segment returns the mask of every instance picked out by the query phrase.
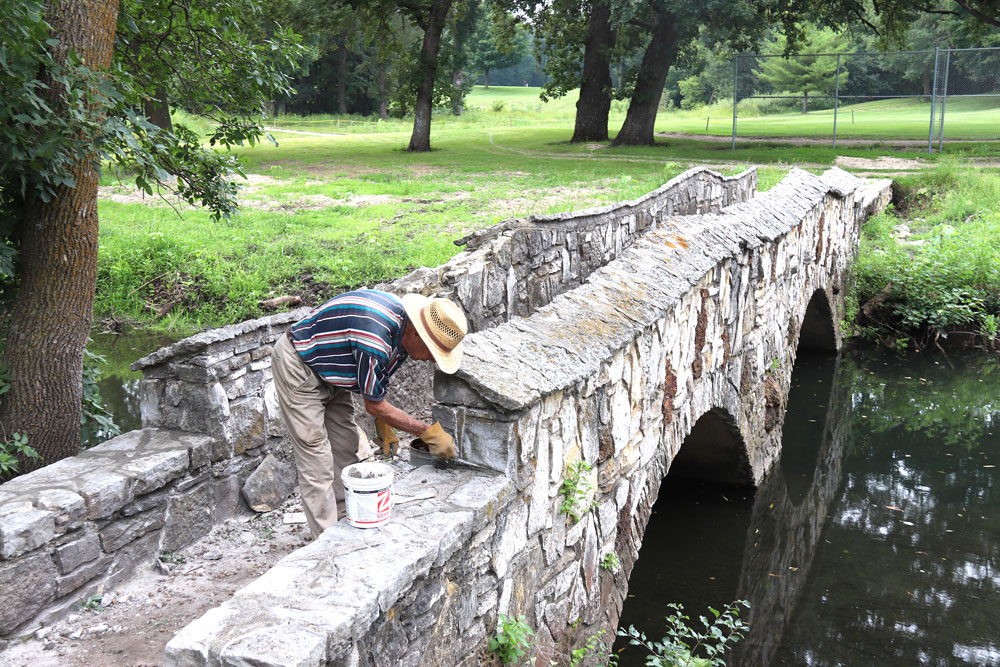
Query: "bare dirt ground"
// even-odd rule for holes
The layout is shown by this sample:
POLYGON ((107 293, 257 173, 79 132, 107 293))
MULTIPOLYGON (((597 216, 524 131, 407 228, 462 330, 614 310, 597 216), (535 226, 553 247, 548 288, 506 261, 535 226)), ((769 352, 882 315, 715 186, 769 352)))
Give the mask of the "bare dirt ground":
POLYGON ((278 509, 269 513, 238 518, 219 525, 208 535, 189 547, 172 554, 164 554, 153 566, 140 570, 130 582, 83 607, 62 620, 40 630, 30 639, 12 643, 0 656, 0 667, 94 667, 111 666, 144 667, 162 664, 165 644, 184 626, 227 599, 236 591, 259 576, 283 557, 310 540, 306 524, 284 524, 284 517, 302 511, 297 493, 278 509))

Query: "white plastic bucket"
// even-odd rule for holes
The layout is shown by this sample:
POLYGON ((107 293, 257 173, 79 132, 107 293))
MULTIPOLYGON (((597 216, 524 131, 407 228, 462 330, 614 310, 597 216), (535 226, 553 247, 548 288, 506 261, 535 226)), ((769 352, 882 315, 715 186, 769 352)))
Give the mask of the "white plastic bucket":
POLYGON ((379 462, 361 462, 345 467, 342 472, 342 479, 345 489, 346 513, 350 526, 362 528, 376 528, 388 522, 393 502, 392 486, 393 480, 393 470, 389 465, 379 462))

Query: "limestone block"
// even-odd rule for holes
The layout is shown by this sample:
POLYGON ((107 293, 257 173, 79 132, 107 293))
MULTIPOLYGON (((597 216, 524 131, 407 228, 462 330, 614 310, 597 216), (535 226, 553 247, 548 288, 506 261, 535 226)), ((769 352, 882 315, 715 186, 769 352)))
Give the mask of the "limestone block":
POLYGON ((86 518, 91 520, 105 518, 132 501, 132 479, 116 472, 108 472, 96 471, 75 480, 76 490, 84 500, 86 504, 86 518))
POLYGON ((190 544, 198 538, 208 533, 212 526, 212 500, 211 485, 204 483, 182 494, 176 495, 170 498, 166 515, 162 545, 163 551, 175 551, 190 544))
POLYGON ((546 566, 551 566, 561 558, 565 550, 566 542, 566 518, 560 513, 556 513, 548 530, 542 534, 542 546, 544 559, 546 566))
MULTIPOLYGON (((151 562, 161 551, 160 544, 162 530, 154 530, 125 545, 115 553, 112 565, 108 568, 109 574, 106 587, 112 589, 132 576, 138 566, 151 562)), ((162 551, 170 551, 165 547, 162 551)))
POLYGON ((466 412, 460 439, 456 442, 460 458, 477 465, 481 465, 490 469, 506 473, 515 453, 516 443, 514 437, 514 421, 509 421, 510 417, 481 410, 475 412, 471 410, 466 412))
POLYGON ((593 594, 597 585, 598 561, 598 531, 596 525, 596 521, 592 515, 585 518, 582 523, 586 523, 584 541, 583 557, 581 563, 584 580, 587 591, 591 594, 593 594))
POLYGON ((57 574, 56 568, 51 558, 46 554, 36 554, 10 562, 0 563, 0 635, 6 635, 22 623, 28 620, 54 599, 57 574))
POLYGON ((254 472, 250 474, 242 488, 242 494, 250 508, 257 512, 268 512, 278 508, 285 499, 296 489, 296 470, 291 466, 281 461, 273 455, 268 454, 254 472))
POLYGON ((208 611, 194 622, 190 623, 185 627, 166 644, 164 655, 164 667, 202 667, 213 663, 209 656, 210 642, 230 620, 234 616, 238 613, 235 609, 228 607, 217 607, 208 611))
POLYGON ((226 477, 222 478, 214 478, 210 481, 212 501, 212 520, 214 524, 218 524, 237 516, 241 511, 245 511, 246 507, 242 502, 241 485, 238 477, 226 477))
POLYGON ((265 383, 263 393, 265 426, 267 435, 274 437, 284 437, 287 431, 282 419, 276 391, 274 387, 273 381, 265 383))
POLYGON ((541 409, 537 404, 536 406, 527 411, 516 424, 515 431, 517 437, 519 457, 518 461, 521 466, 526 466, 534 455, 535 457, 535 448, 538 432, 538 426, 541 409))
POLYGON ((126 544, 152 531, 163 527, 164 521, 165 508, 154 509, 109 523, 99 531, 102 549, 107 553, 113 553, 126 544))
POLYGON ((71 538, 54 548, 52 555, 60 573, 66 574, 83 564, 97 559, 101 554, 100 541, 97 532, 89 526, 66 537, 71 538))
POLYGON ((0 559, 9 560, 45 544, 56 536, 55 519, 57 515, 53 512, 32 509, 5 514, 0 521, 0 559))
POLYGON ((248 450, 262 446, 266 440, 267 432, 264 417, 264 400, 259 397, 249 397, 235 402, 230 405, 230 436, 234 450, 234 454, 242 454, 248 450))
POLYGON ((534 535, 545 527, 550 519, 552 511, 552 501, 549 495, 550 459, 548 446, 538 450, 535 460, 534 480, 531 492, 531 499, 528 520, 527 533, 529 537, 534 535))
POLYGON ((609 498, 599 504, 596 514, 598 523, 600 542, 605 543, 611 541, 615 538, 618 518, 618 508, 615 498, 609 498))
POLYGON ((165 507, 167 503, 169 495, 172 493, 172 489, 160 489, 156 491, 137 498, 131 503, 121 510, 121 515, 127 517, 159 507, 165 507))
POLYGON ((45 488, 39 490, 36 498, 35 505, 37 509, 55 512, 55 523, 57 530, 74 530, 82 524, 86 513, 86 506, 82 497, 78 494, 68 490, 59 488, 45 488))
POLYGON ((105 554, 98 559, 81 565, 73 571, 56 579, 56 597, 62 598, 88 583, 105 576, 113 560, 113 556, 105 554))
POLYGON ((627 393, 623 388, 619 387, 612 396, 611 403, 611 414, 612 434, 615 456, 619 455, 632 438, 632 413, 627 393))
POLYGON ((327 638, 325 634, 295 624, 287 623, 276 626, 261 628, 248 633, 230 642, 220 655, 221 663, 227 667, 321 667, 327 664, 326 658, 327 638))
POLYGON ((476 392, 466 381, 453 375, 446 374, 436 371, 434 375, 433 388, 434 399, 441 403, 471 407, 488 408, 492 406, 476 392))
POLYGON ((522 503, 516 503, 508 512, 503 527, 494 542, 491 561, 492 568, 498 577, 503 578, 506 574, 511 561, 524 547, 527 541, 526 525, 528 516, 527 507, 522 503))

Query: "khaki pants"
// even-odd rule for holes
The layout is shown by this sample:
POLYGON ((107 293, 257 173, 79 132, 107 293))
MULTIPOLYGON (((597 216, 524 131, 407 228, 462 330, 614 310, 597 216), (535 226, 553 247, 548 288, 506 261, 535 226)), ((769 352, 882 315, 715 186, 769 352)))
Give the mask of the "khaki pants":
POLYGON ((371 447, 367 437, 354 423, 350 392, 333 387, 324 382, 302 361, 286 335, 282 335, 275 344, 272 356, 272 373, 281 413, 289 434, 298 470, 300 491, 307 520, 314 538, 345 515, 345 494, 341 479, 342 468, 370 455, 371 447))

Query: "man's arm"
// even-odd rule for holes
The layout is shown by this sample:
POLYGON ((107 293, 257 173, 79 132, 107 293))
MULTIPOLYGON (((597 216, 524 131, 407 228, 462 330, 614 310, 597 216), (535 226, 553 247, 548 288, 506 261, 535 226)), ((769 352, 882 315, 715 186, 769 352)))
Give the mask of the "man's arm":
POLYGON ((394 406, 386 400, 376 401, 364 398, 365 407, 367 413, 397 429, 419 436, 432 426, 413 418, 401 409, 394 406))

